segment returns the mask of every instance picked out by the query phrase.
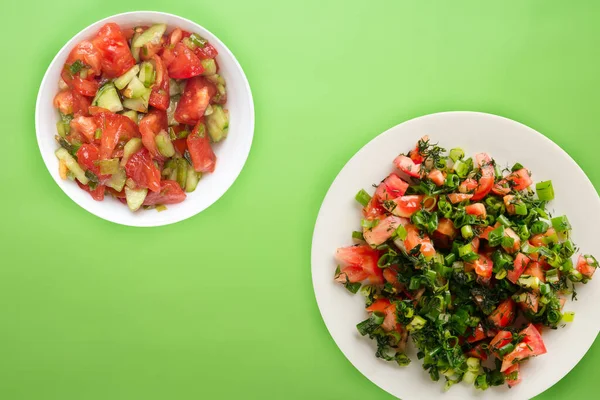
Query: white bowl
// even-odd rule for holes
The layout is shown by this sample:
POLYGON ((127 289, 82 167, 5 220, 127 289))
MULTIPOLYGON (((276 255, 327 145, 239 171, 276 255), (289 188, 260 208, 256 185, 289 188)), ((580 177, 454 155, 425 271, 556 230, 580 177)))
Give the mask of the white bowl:
POLYGON ((174 223, 188 218, 204 210, 220 198, 234 182, 243 168, 250 150, 254 131, 254 108, 251 91, 246 77, 240 65, 229 49, 213 34, 201 26, 187 19, 167 13, 148 11, 137 11, 110 16, 91 25, 79 32, 58 52, 44 75, 37 98, 35 119, 37 139, 42 157, 51 175, 59 186, 75 203, 96 216, 120 224, 132 226, 158 226, 174 223), (58 161, 54 153, 58 146, 54 138, 56 134, 56 123, 59 118, 58 112, 53 106, 53 99, 58 91, 58 83, 63 66, 72 48, 82 40, 91 38, 107 22, 113 22, 122 27, 129 27, 159 23, 166 23, 169 29, 179 27, 185 30, 198 33, 209 41, 218 51, 217 61, 220 67, 220 74, 226 79, 228 94, 226 107, 230 112, 230 121, 228 137, 213 148, 218 159, 214 173, 204 175, 195 191, 187 194, 185 202, 168 206, 168 210, 160 212, 153 210, 140 210, 134 213, 126 206, 109 196, 100 202, 94 200, 74 182, 60 179, 58 168, 58 161))

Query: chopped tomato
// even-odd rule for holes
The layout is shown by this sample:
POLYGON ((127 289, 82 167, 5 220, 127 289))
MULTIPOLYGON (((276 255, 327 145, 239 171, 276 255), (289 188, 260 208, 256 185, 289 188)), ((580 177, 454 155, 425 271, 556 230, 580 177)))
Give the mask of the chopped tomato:
POLYGON ((194 128, 187 138, 187 145, 192 161, 194 168, 197 172, 214 172, 216 161, 216 156, 212 150, 205 126, 201 121, 194 128))
POLYGON ((497 358, 502 359, 498 351, 508 344, 512 342, 512 333, 509 331, 505 331, 501 330, 494 336, 490 342, 489 346, 491 351, 497 358))
POLYGON ((576 265, 576 269, 584 276, 588 278, 592 278, 598 264, 595 259, 590 256, 579 255, 578 260, 576 265))
POLYGON ((363 208, 362 213, 365 219, 371 220, 375 219, 379 219, 386 214, 386 210, 383 205, 379 197, 376 193, 371 199, 367 205, 363 208))
POLYGON ((181 155, 183 155, 185 151, 186 149, 187 151, 187 144, 186 139, 177 139, 172 142, 177 152, 181 155))
POLYGON ((168 71, 170 77, 174 79, 187 79, 199 75, 204 71, 200 59, 187 46, 180 42, 175 45, 173 49, 165 48, 162 56, 168 71))
POLYGON ((440 170, 434 169, 428 173, 428 178, 436 184, 436 186, 441 186, 443 185, 445 181, 445 176, 440 170))
POLYGON ((471 178, 468 178, 461 182, 458 189, 460 193, 473 193, 477 187, 478 185, 477 181, 476 180, 471 178))
POLYGON ((477 358, 483 361, 487 360, 488 356, 483 346, 484 345, 480 343, 471 349, 466 353, 468 356, 477 358))
POLYGON ((164 159, 158 150, 155 140, 156 135, 162 131, 168 128, 166 112, 160 110, 154 109, 141 119, 139 123, 139 128, 142 138, 142 143, 148 150, 153 158, 164 159))
POLYGON ((409 184, 400 178, 397 174, 391 173, 383 182, 379 184, 376 191, 376 195, 383 200, 387 200, 394 199, 403 195, 406 191, 409 185, 409 184))
POLYGON ((518 303, 521 308, 521 309, 532 312, 532 313, 536 313, 538 312, 539 304, 539 297, 537 294, 529 292, 524 292, 526 296, 524 301, 518 303))
POLYGON ((363 228, 363 235, 366 242, 372 246, 377 246, 387 241, 395 232, 397 228, 401 225, 406 225, 408 222, 408 220, 394 216, 389 216, 379 221, 377 225, 371 228, 363 228))
POLYGON ((210 98, 216 94, 216 89, 214 85, 202 76, 198 77, 195 77, 188 80, 184 91, 178 103, 174 117, 180 123, 190 125, 195 125, 202 119, 207 108, 210 102, 210 98))
POLYGON ((379 258, 379 252, 368 245, 360 245, 358 246, 353 246, 341 248, 338 248, 335 256, 337 261, 343 266, 350 266, 361 267, 368 276, 368 279, 374 284, 379 284, 383 283, 383 271, 376 265, 379 258))
POLYGON ((509 227, 505 227, 504 231, 504 235, 505 237, 509 237, 513 239, 513 246, 505 245, 503 242, 502 246, 504 250, 510 253, 513 253, 519 250, 521 245, 520 237, 510 228, 509 227))
POLYGON ((114 23, 106 23, 99 31, 92 41, 93 45, 99 51, 101 58, 102 71, 107 78, 115 78, 123 74, 135 65, 135 60, 132 55, 126 39, 118 25, 114 23))
POLYGON ((391 304, 390 300, 385 298, 381 299, 379 299, 375 301, 369 306, 366 309, 366 311, 371 312, 379 312, 383 313, 391 304))
POLYGON ((473 330, 472 334, 468 337, 467 338, 467 342, 470 343, 478 342, 479 341, 487 338, 487 336, 483 327, 481 323, 479 323, 473 330))
POLYGON ((170 45, 174 46, 178 43, 180 42, 183 37, 183 33, 181 29, 179 28, 175 28, 170 35, 169 41, 170 45))
POLYGON ((465 209, 466 213, 470 215, 474 215, 479 217, 484 220, 487 216, 486 211, 486 209, 483 203, 476 203, 466 206, 465 209))
POLYGON ((556 235, 556 232, 554 228, 549 228, 546 232, 541 234, 537 234, 533 236, 529 239, 530 244, 535 247, 548 246, 547 238, 551 237, 556 235))
POLYGON ((85 185, 78 181, 76 181, 79 187, 90 194, 94 200, 98 201, 102 201, 104 200, 105 192, 105 186, 100 184, 97 185, 95 189, 90 189, 89 185, 85 185))
POLYGON ((491 278, 493 270, 493 263, 491 259, 485 256, 480 254, 479 259, 474 261, 475 262, 470 263, 475 271, 477 275, 487 280, 491 278))
POLYGON ((493 188, 493 192, 498 195, 506 195, 512 191, 510 190, 520 191, 525 189, 531 185, 532 181, 528 171, 524 168, 513 172, 503 179, 498 182, 493 188))
POLYGON ((210 43, 206 43, 203 47, 195 47, 194 52, 198 58, 203 59, 214 59, 218 54, 217 50, 210 43))
POLYGON ((438 223, 438 226, 436 230, 438 232, 453 239, 457 235, 458 231, 454 226, 454 224, 451 219, 445 218, 441 218, 438 223))
POLYGON ((137 124, 127 117, 123 115, 117 114, 107 111, 95 112, 94 116, 96 124, 102 131, 101 136, 100 158, 103 159, 113 158, 113 153, 119 142, 125 142, 134 137, 140 136, 137 124))
POLYGON ((407 236, 404 242, 405 247, 407 252, 409 252, 418 245, 420 245, 420 251, 424 256, 429 257, 435 255, 435 250, 433 245, 429 237, 425 234, 420 234, 419 229, 411 224, 406 224, 405 228, 407 232, 407 236))
POLYGON ((92 144, 83 144, 78 150, 76 154, 77 160, 81 167, 85 170, 89 170, 93 173, 98 177, 100 183, 102 183, 111 176, 107 175, 100 175, 100 167, 96 164, 99 160, 99 151, 96 145, 92 144))
POLYGON ((494 227, 488 226, 482 231, 481 232, 478 237, 482 239, 488 240, 488 236, 490 232, 494 230, 494 227))
POLYGON ((499 304, 495 311, 488 317, 489 321, 495 326, 501 328, 508 326, 514 321, 515 313, 515 303, 510 297, 499 304))
POLYGON ((516 363, 518 364, 514 364, 510 367, 505 370, 504 373, 506 379, 506 383, 507 383, 509 387, 513 387, 519 383, 520 383, 522 379, 520 371, 520 364, 516 363))
POLYGON ((156 205, 160 204, 164 205, 171 204, 176 204, 181 202, 185 200, 186 196, 185 192, 181 188, 177 182, 170 180, 162 180, 160 183, 160 190, 157 192, 148 192, 143 204, 146 205, 156 205))
POLYGON ((516 284, 518 279, 523 273, 523 272, 531 260, 526 255, 522 253, 518 253, 514 261, 513 265, 513 269, 508 271, 507 278, 514 284, 516 284))
POLYGON ((398 278, 397 280, 398 271, 396 267, 394 266, 389 266, 383 270, 383 274, 385 281, 395 285, 396 284, 398 284, 398 278))
POLYGON ((150 105, 160 110, 164 111, 168 109, 170 101, 170 80, 167 71, 161 58, 154 54, 153 59, 155 63, 155 67, 156 75, 149 100, 150 105))
MULTIPOLYGON (((335 280, 336 282, 345 283, 349 282, 352 283, 360 282, 368 278, 368 274, 364 270, 363 268, 354 266, 349 266, 341 269, 340 274, 335 280)), ((178 188, 180 186, 177 184, 178 188)))
POLYGON ((480 169, 481 173, 481 178, 479 178, 478 185, 476 188, 472 198, 473 201, 483 199, 491 190, 494 184, 495 175, 494 172, 494 168, 492 164, 492 161, 489 155, 485 153, 480 153, 475 156, 476 163, 480 169))
POLYGON ((138 187, 147 188, 154 192, 159 192, 161 188, 161 175, 160 171, 153 162, 149 152, 146 148, 143 148, 132 156, 131 156, 126 165, 126 175, 134 181, 138 187))
POLYGON ((403 155, 399 155, 393 162, 394 164, 399 170, 412 177, 420 177, 420 164, 416 164, 412 159, 403 155))
POLYGON ((546 281, 545 276, 545 274, 540 264, 540 263, 533 261, 528 264, 527 268, 523 271, 523 275, 533 276, 537 277, 540 281, 544 282, 546 281))
POLYGON ((383 204, 386 209, 395 215, 407 218, 422 208, 423 195, 405 195, 392 200, 388 201, 383 204))
POLYGON ((60 112, 65 115, 73 114, 73 92, 70 90, 65 90, 58 93, 54 98, 53 103, 55 108, 59 109, 60 112))
POLYGON ((98 89, 99 85, 97 81, 91 77, 88 79, 83 79, 77 74, 72 76, 68 69, 63 69, 61 76, 67 85, 67 86, 83 96, 94 97, 98 89))
POLYGON ((419 144, 422 143, 427 143, 429 140, 429 136, 425 135, 417 142, 413 150, 410 151, 409 155, 412 160, 417 164, 421 164, 424 160, 425 155, 420 152, 420 148, 419 144))
POLYGON ((82 68, 89 69, 88 74, 96 75, 96 76, 101 74, 101 54, 90 41, 84 40, 76 45, 71 51, 66 61, 66 65, 70 66, 78 60, 85 65, 82 68))
POLYGON ((469 200, 474 196, 471 194, 451 193, 447 195, 451 203, 456 204, 466 200, 469 200))
POLYGON ((377 312, 385 314, 385 319, 381 326, 386 331, 400 330, 398 329, 402 328, 398 326, 396 316, 396 306, 387 299, 378 299, 365 309, 370 312, 377 312))
POLYGON ((504 372, 514 364, 532 356, 536 356, 547 353, 542 337, 533 324, 529 324, 529 325, 519 333, 524 336, 522 342, 518 344, 512 352, 504 356, 501 368, 501 371, 504 372))
POLYGON ((159 51, 163 49, 164 42, 164 38, 160 38, 162 39, 157 43, 151 41, 143 45, 140 49, 139 55, 140 59, 145 61, 153 59, 159 52, 159 51))
POLYGON ((95 118, 91 117, 77 116, 71 120, 70 125, 72 132, 76 132, 82 135, 86 138, 87 142, 92 143, 96 141, 95 136, 96 129, 98 128, 95 118))

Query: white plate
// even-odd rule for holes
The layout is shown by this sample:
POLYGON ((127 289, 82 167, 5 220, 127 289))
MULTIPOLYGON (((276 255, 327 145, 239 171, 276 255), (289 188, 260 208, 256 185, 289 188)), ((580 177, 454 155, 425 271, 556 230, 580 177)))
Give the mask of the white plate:
POLYGON ((462 147, 466 153, 488 152, 502 165, 510 165, 518 161, 533 172, 533 182, 552 179, 556 196, 548 208, 556 211, 556 215, 567 214, 573 228, 573 239, 583 252, 600 255, 596 231, 600 223, 600 201, 594 187, 579 166, 558 146, 533 129, 508 119, 488 114, 469 112, 449 112, 429 115, 411 120, 394 127, 380 135, 366 145, 347 163, 332 184, 322 204, 315 227, 312 245, 312 278, 317 301, 325 323, 337 345, 352 364, 371 381, 394 396, 405 400, 442 398, 446 400, 478 398, 493 399, 528 399, 544 391, 558 381, 573 368, 591 346, 600 329, 600 276, 585 285, 578 285, 578 301, 566 303, 565 310, 576 311, 575 321, 562 329, 544 331, 544 340, 549 353, 525 362, 522 369, 523 382, 513 388, 495 387, 482 392, 464 383, 455 385, 447 392, 443 393, 444 379, 433 383, 412 350, 412 362, 407 368, 375 358, 375 344, 367 338, 359 336, 355 325, 368 317, 361 294, 353 295, 333 280, 335 268, 334 253, 338 247, 352 245, 351 232, 360 228, 360 206, 353 198, 361 188, 373 193, 372 184, 378 183, 392 171, 392 160, 400 153, 412 149, 419 138, 426 134, 444 148, 462 147))
POLYGON ((230 50, 213 34, 201 26, 187 19, 174 15, 161 12, 143 11, 136 11, 111 16, 94 23, 78 33, 59 51, 46 71, 39 90, 36 105, 36 130, 38 143, 44 162, 55 181, 70 198, 83 208, 99 217, 120 224, 134 226, 159 226, 177 222, 188 218, 200 212, 218 200, 234 182, 241 171, 250 151, 254 130, 254 108, 251 91, 243 70, 230 50), (75 182, 61 179, 58 172, 58 161, 54 154, 58 146, 55 141, 56 126, 59 116, 52 103, 57 92, 60 73, 71 49, 82 40, 92 38, 100 28, 108 22, 113 22, 122 27, 130 27, 160 23, 166 23, 169 31, 176 27, 199 34, 208 40, 218 51, 219 72, 226 80, 228 95, 226 106, 230 113, 230 124, 227 138, 213 147, 218 160, 213 174, 205 174, 194 192, 189 194, 184 202, 168 206, 168 211, 158 212, 154 210, 140 210, 134 213, 129 210, 127 206, 108 196, 101 202, 94 201, 89 194, 80 189, 75 182))

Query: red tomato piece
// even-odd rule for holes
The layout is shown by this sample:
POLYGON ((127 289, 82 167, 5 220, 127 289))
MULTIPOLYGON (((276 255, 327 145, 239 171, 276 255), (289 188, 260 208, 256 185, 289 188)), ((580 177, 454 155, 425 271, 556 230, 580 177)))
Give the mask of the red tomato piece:
POLYGON ((461 182, 458 189, 460 193, 473 193, 477 187, 478 185, 477 181, 476 180, 471 178, 468 178, 461 182))
POLYGON ((456 204, 466 200, 470 200, 473 196, 473 194, 472 194, 451 193, 447 195, 450 202, 454 204, 456 204))
POLYGON ((386 214, 386 210, 383 205, 379 197, 376 193, 371 199, 367 205, 363 208, 362 213, 364 218, 370 220, 383 218, 381 217, 386 214))
POLYGON ((534 276, 538 278, 541 282, 545 282, 546 281, 545 276, 545 274, 540 264, 540 263, 533 261, 528 264, 527 268, 523 271, 523 275, 534 276))
POLYGON ((172 142, 177 152, 181 155, 183 155, 187 149, 187 143, 186 139, 177 139, 172 142))
POLYGON ((211 44, 207 42, 204 47, 198 47, 194 49, 194 52, 197 57, 201 59, 214 59, 218 54, 217 50, 211 44))
POLYGON ((163 51, 163 59, 168 70, 168 73, 171 78, 178 79, 188 79, 192 77, 200 75, 204 71, 200 59, 187 46, 180 42, 175 45, 173 49, 167 48, 163 51))
POLYGON ((514 261, 513 265, 513 269, 508 271, 507 278, 515 285, 517 281, 531 260, 526 255, 522 253, 518 253, 514 261))
POLYGON ((495 227, 488 226, 482 231, 481 232, 478 237, 482 239, 488 240, 488 236, 490 232, 494 230, 495 227))
POLYGON ((528 292, 524 292, 526 296, 524 301, 518 303, 522 310, 528 311, 527 310, 533 313, 537 313, 538 312, 539 304, 539 296, 535 293, 528 292))
POLYGON ((522 342, 517 345, 513 351, 504 357, 501 368, 501 372, 505 371, 513 365, 530 357, 545 354, 547 350, 544 344, 542 337, 533 324, 530 324, 519 333, 524 336, 522 342))
POLYGON ((369 312, 377 312, 385 314, 385 319, 381 326, 386 331, 390 331, 398 329, 397 326, 396 313, 396 309, 395 304, 393 304, 387 299, 378 299, 365 309, 369 312))
POLYGON ((397 273, 398 275, 398 269, 394 266, 389 266, 383 270, 383 274, 385 281, 395 285, 398 284, 397 273))
POLYGON ((216 164, 216 156, 212 149, 205 126, 201 121, 194 128, 187 138, 187 145, 189 153, 191 157, 194 168, 197 172, 213 172, 216 164))
POLYGON ((377 266, 377 262, 379 258, 379 252, 368 245, 355 246, 345 247, 337 249, 335 257, 338 262, 343 266, 352 266, 361 267, 368 276, 368 279, 374 284, 380 284, 384 282, 382 269, 377 266))
POLYGON ((475 329, 474 327, 472 334, 468 337, 467 338, 467 342, 470 343, 478 342, 479 341, 487 338, 487 336, 483 327, 481 323, 479 323, 475 329))
POLYGON ((397 228, 401 225, 405 225, 408 223, 408 219, 401 218, 394 216, 389 216, 379 221, 377 225, 371 228, 363 228, 363 235, 366 242, 372 246, 377 246, 387 241, 395 232, 397 228))
POLYGON ((509 183, 513 189, 513 190, 518 191, 524 190, 532 184, 532 180, 528 171, 524 168, 511 173, 506 179, 509 183))
POLYGON ((153 59, 155 62, 155 68, 156 74, 155 83, 153 84, 151 94, 149 100, 149 104, 157 109, 165 111, 168 109, 170 102, 170 80, 167 71, 161 58, 154 54, 153 59))
POLYGON ((71 120, 70 125, 72 132, 75 132, 84 136, 88 143, 92 143, 96 141, 95 137, 95 133, 98 126, 94 117, 77 116, 71 120))
POLYGON ((335 280, 335 281, 343 284, 349 282, 351 283, 360 282, 368 278, 368 274, 360 267, 353 266, 349 266, 341 269, 340 274, 335 280))
POLYGON ((73 92, 70 90, 66 90, 58 92, 54 98, 53 103, 55 108, 57 108, 62 114, 66 115, 73 114, 73 92))
POLYGON ((438 223, 438 227, 437 227, 436 231, 452 239, 457 235, 458 231, 455 227, 453 221, 449 219, 445 218, 441 218, 438 223))
POLYGON ((194 125, 203 119, 204 113, 210 102, 210 98, 216 94, 216 89, 214 85, 203 77, 195 77, 188 80, 184 91, 178 103, 174 117, 180 123, 190 125, 194 125))
POLYGON ((504 231, 504 235, 505 237, 509 237, 513 239, 513 245, 511 246, 506 246, 502 244, 503 249, 508 252, 511 253, 517 252, 520 248, 521 244, 520 238, 511 228, 507 227, 505 227, 504 231))
POLYGON ((481 178, 479 179, 477 188, 476 188, 472 198, 473 201, 483 199, 491 190, 494 184, 495 177, 493 164, 491 159, 489 155, 485 153, 480 153, 475 156, 476 163, 481 171, 481 178))
POLYGON ((156 205, 160 204, 164 205, 171 204, 175 204, 185 201, 186 195, 177 182, 170 180, 162 180, 160 183, 160 190, 157 192, 148 192, 143 204, 146 205, 156 205))
POLYGON ((475 271, 477 275, 487 280, 491 278, 493 270, 493 263, 491 259, 483 255, 479 255, 479 259, 474 261, 473 263, 469 263, 475 271))
POLYGON ((131 156, 126 165, 126 175, 134 181, 138 187, 147 188, 154 192, 159 192, 161 188, 161 175, 160 171, 153 162, 149 152, 146 148, 143 148, 131 156))
POLYGON ((95 96, 99 86, 98 82, 90 76, 90 78, 85 80, 81 78, 78 74, 74 76, 71 75, 67 68, 62 70, 61 77, 65 82, 69 88, 84 96, 91 97, 95 96))
POLYGON ((96 164, 99 160, 99 151, 96 145, 92 144, 83 144, 78 150, 76 154, 78 162, 84 170, 89 170, 93 173, 98 177, 100 183, 102 183, 111 176, 107 175, 100 175, 100 167, 96 164))
POLYGON ((420 152, 420 148, 419 144, 422 143, 427 143, 429 140, 429 136, 425 135, 417 142, 413 150, 411 150, 409 154, 410 158, 414 161, 415 164, 421 164, 424 160, 425 155, 420 152))
POLYGON ((530 238, 529 241, 532 246, 539 247, 543 246, 547 247, 548 246, 547 239, 548 238, 556 235, 556 232, 554 228, 550 228, 544 233, 535 235, 530 238))
POLYGON ((104 200, 105 192, 105 186, 98 184, 95 189, 90 189, 89 185, 85 185, 78 181, 76 181, 79 187, 90 194, 94 200, 98 201, 102 201, 104 200))
POLYGON ((163 111, 154 109, 140 120, 139 124, 139 128, 142 138, 142 143, 148 150, 153 158, 160 159, 165 159, 158 150, 155 140, 156 135, 163 130, 167 130, 168 126, 166 113, 163 111))
POLYGON ((423 195, 405 195, 392 200, 388 201, 383 204, 386 209, 393 214, 398 216, 407 218, 422 208, 422 204, 424 197, 423 195))
POLYGON ((180 42, 183 37, 183 33, 181 29, 179 28, 175 28, 170 35, 169 40, 170 45, 174 46, 178 43, 180 42))
POLYGON ((439 170, 435 169, 433 169, 433 170, 429 172, 428 177, 436 186, 441 186, 445 183, 445 178, 444 173, 439 170))
POLYGON ((381 199, 386 200, 394 199, 405 194, 409 184, 403 180, 395 173, 391 173, 383 182, 379 184, 376 191, 376 195, 381 199))
POLYGON ((592 278, 598 264, 595 259, 590 256, 579 255, 578 260, 576 265, 576 269, 584 276, 588 278, 592 278))
POLYGON ((502 328, 508 326, 514 321, 515 313, 515 303, 510 297, 499 304, 495 311, 487 318, 495 327, 502 328))
POLYGON ((123 74, 135 65, 135 60, 132 55, 129 46, 125 37, 117 24, 113 23, 107 23, 100 29, 92 41, 93 45, 99 52, 101 56, 101 60, 102 70, 105 76, 109 78, 115 78, 123 74))
POLYGON ((499 331, 492 339, 489 346, 491 351, 496 357, 500 359, 502 358, 498 352, 502 348, 512 342, 512 333, 508 331, 499 331))
POLYGON ((393 162, 394 164, 399 170, 412 177, 420 177, 420 164, 416 164, 412 159, 403 155, 399 155, 393 162))
POLYGON ((432 243, 429 237, 425 234, 421 234, 418 229, 413 225, 408 223, 404 226, 407 232, 407 236, 404 241, 404 245, 407 252, 409 252, 418 245, 420 245, 420 251, 424 256, 429 257, 433 256, 436 252, 432 243))
POLYGON ((479 359, 483 361, 487 360, 488 356, 481 343, 470 349, 466 354, 470 357, 474 357, 479 359))
POLYGON ((90 41, 84 40, 75 46, 71 51, 66 61, 66 65, 70 66, 78 60, 86 66, 90 68, 88 73, 96 76, 101 74, 101 54, 90 41))
POLYGON ((485 205, 482 203, 475 203, 467 206, 465 208, 466 213, 470 215, 474 215, 480 217, 481 219, 485 219, 487 217, 485 205))
POLYGON ((119 142, 125 142, 134 137, 138 137, 140 136, 137 124, 127 117, 123 115, 113 113, 109 111, 98 111, 94 109, 89 112, 93 112, 96 124, 102 131, 100 142, 101 143, 100 152, 100 158, 105 159, 112 158, 114 150, 119 142))
POLYGON ((503 197, 503 201, 507 210, 508 214, 514 215, 516 211, 515 209, 514 200, 515 196, 513 195, 506 195, 503 197))
POLYGON ((519 383, 521 382, 522 378, 520 372, 520 364, 514 364, 510 367, 508 368, 504 371, 505 379, 507 380, 505 380, 509 387, 513 387, 519 383))

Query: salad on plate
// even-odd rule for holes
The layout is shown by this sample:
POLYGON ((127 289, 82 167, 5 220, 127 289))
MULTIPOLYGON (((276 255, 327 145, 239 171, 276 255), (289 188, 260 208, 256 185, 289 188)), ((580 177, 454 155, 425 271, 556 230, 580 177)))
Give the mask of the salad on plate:
POLYGON ((487 153, 479 153, 468 159, 461 148, 445 150, 424 136, 408 154, 401 154, 393 160, 395 169, 377 185, 373 195, 362 189, 355 197, 362 207, 361 230, 351 233, 356 244, 337 249, 335 280, 352 292, 364 295, 369 317, 357 325, 358 332, 376 341, 376 356, 406 367, 412 360, 405 354, 409 336, 417 349, 417 357, 434 382, 444 378, 446 390, 461 380, 480 389, 506 384, 513 386, 522 381, 520 366, 529 358, 547 353, 543 338, 545 329, 556 329, 574 320, 574 313, 563 310, 567 297, 576 298, 575 284, 589 281, 599 264, 593 256, 581 253, 571 238, 571 226, 566 215, 552 215, 547 206, 555 196, 552 181, 533 182, 530 171, 519 163, 504 169, 487 153))

